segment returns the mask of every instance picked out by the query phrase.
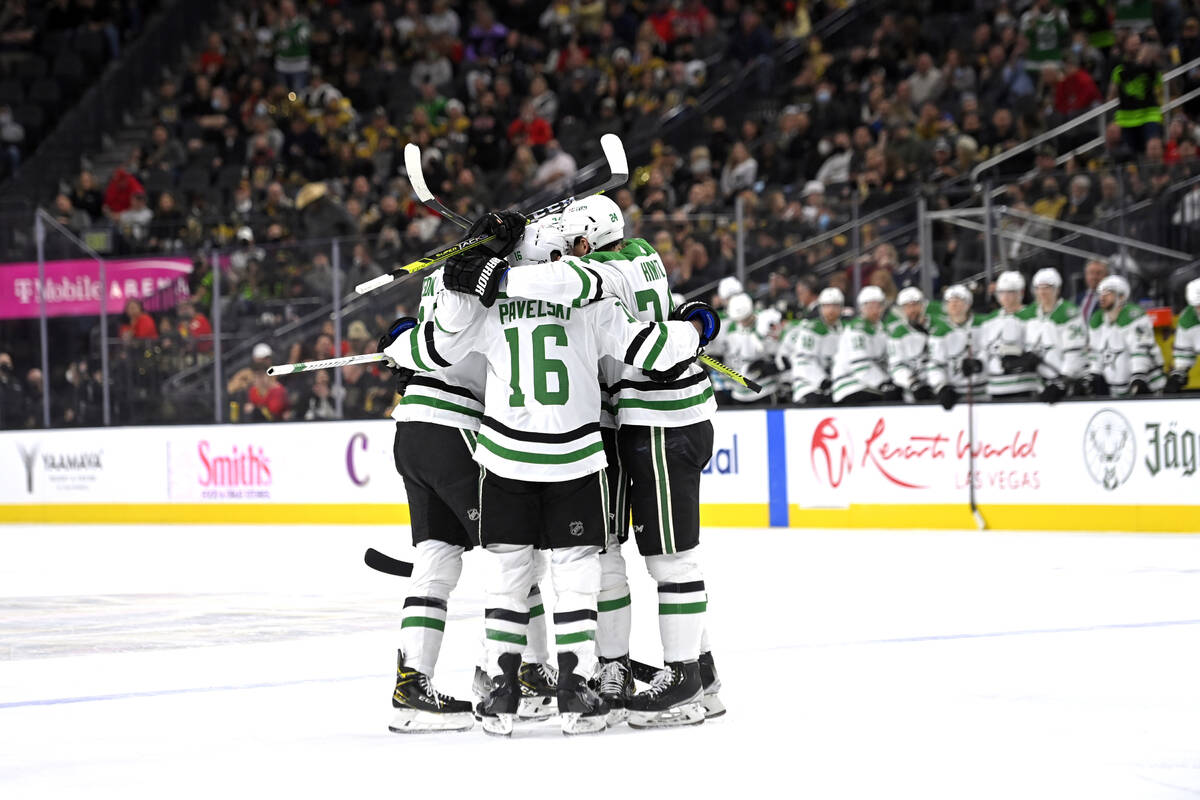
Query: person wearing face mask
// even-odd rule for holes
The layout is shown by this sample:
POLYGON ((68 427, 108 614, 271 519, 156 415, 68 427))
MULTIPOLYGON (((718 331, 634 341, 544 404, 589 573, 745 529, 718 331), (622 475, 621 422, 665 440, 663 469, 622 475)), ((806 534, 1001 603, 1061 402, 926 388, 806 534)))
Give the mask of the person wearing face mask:
POLYGON ((833 135, 832 140, 823 138, 818 146, 819 151, 823 154, 828 154, 817 173, 816 180, 827 186, 849 182, 850 172, 850 162, 852 158, 850 135, 846 130, 839 130, 833 135))

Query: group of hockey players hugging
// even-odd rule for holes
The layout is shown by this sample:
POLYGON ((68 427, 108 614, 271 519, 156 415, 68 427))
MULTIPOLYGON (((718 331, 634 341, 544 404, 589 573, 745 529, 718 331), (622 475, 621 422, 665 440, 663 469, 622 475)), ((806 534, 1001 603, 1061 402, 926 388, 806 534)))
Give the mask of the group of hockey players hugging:
MULTIPOLYGON (((1186 385, 1200 345, 1200 278, 1189 282, 1185 291, 1187 306, 1179 318, 1173 345, 1173 368, 1164 374, 1164 361, 1149 317, 1130 297, 1130 286, 1124 277, 1110 275, 1100 282, 1098 307, 1086 321, 1075 304, 1061 297, 1062 277, 1055 269, 1041 269, 1032 278, 1032 302, 1025 306, 1026 279, 1017 271, 1001 272, 994 286, 998 309, 985 314, 972 313, 973 295, 963 284, 946 287, 941 301, 929 302, 917 287, 903 288, 890 309, 880 287, 866 286, 857 294, 857 316, 846 318, 844 293, 832 287, 819 292, 815 316, 785 325, 777 309, 755 312, 754 304, 735 279, 727 278, 717 290, 729 322, 727 331, 709 352, 724 356, 731 367, 752 375, 775 374, 774 391, 800 405, 936 401, 948 410, 963 398, 1057 401, 1067 396, 1124 396, 1180 392, 1186 385)), ((764 396, 734 385, 730 394, 734 401, 753 402, 764 396)))
POLYGON ((662 259, 644 239, 624 239, 624 217, 613 201, 598 194, 573 201, 561 215, 530 222, 512 212, 489 212, 467 232, 484 242, 459 254, 424 280, 418 315, 397 320, 380 340, 380 349, 405 386, 396 410, 395 461, 407 492, 416 558, 403 614, 391 731, 468 730, 478 718, 487 733, 508 736, 517 721, 558 716, 564 734, 596 733, 621 722, 641 728, 697 724, 724 712, 705 625, 707 594, 698 558, 700 474, 713 452, 714 389, 696 357, 720 332, 721 318, 707 302, 673 303, 662 259), (432 684, 452 593, 460 577, 464 552, 475 547, 485 576, 482 662, 475 674, 476 705, 439 693, 432 684), (656 671, 630 659, 631 598, 622 551, 632 521, 636 544, 656 585, 664 666, 656 671), (540 586, 547 570, 554 590, 553 665, 540 586))

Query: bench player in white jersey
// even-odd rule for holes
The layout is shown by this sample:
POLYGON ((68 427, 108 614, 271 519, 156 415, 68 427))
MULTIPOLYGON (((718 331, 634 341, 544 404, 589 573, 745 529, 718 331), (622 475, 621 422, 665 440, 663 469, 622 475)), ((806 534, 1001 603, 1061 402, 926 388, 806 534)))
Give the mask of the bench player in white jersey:
MULTIPOLYGON (((609 526, 605 458, 599 430, 600 388, 596 373, 602 356, 612 356, 643 369, 686 369, 703 341, 697 331, 716 329, 716 315, 710 308, 701 324, 685 322, 639 323, 616 298, 607 298, 581 308, 504 295, 486 307, 463 295, 446 291, 433 320, 401 334, 384 352, 398 365, 418 369, 440 368, 478 351, 488 360, 484 406, 474 459, 483 467, 479 490, 480 542, 494 558, 488 583, 486 621, 490 673, 494 674, 492 693, 479 709, 487 732, 509 734, 517 707, 517 671, 529 621, 525 596, 531 579, 534 546, 551 549, 550 572, 558 598, 554 618, 559 667, 558 699, 564 734, 603 731, 608 707, 585 683, 597 665, 594 642, 601 571, 599 557, 609 526)), ((494 257, 488 257, 488 272, 502 267, 494 257)), ((454 259, 446 267, 447 285, 457 287, 450 279, 454 259)))
POLYGON ((1166 385, 1162 354, 1154 338, 1153 326, 1142 308, 1135 303, 1130 303, 1130 286, 1123 276, 1110 275, 1099 283, 1099 306, 1089 321, 1089 375, 1081 382, 1085 393, 1118 397, 1156 393, 1166 385))
POLYGON ((1185 300, 1187 304, 1179 316, 1173 342, 1173 367, 1165 382, 1164 392, 1170 394, 1180 393, 1188 384, 1188 374, 1195 363, 1200 349, 1200 277, 1189 282, 1185 288, 1185 300))
MULTIPOLYGON (((625 506, 614 504, 615 534, 602 558, 604 569, 597 645, 602 664, 599 680, 603 696, 617 706, 627 705, 630 725, 648 727, 695 723, 724 712, 718 693, 720 687, 704 624, 707 596, 695 550, 699 540, 699 488, 701 472, 711 456, 713 439, 711 419, 716 407, 712 386, 704 369, 692 363, 678 373, 649 376, 636 367, 626 366, 609 388, 618 423, 617 444, 619 465, 628 475, 635 539, 659 591, 659 619, 665 666, 648 690, 633 696, 629 659, 630 595, 620 543, 627 534, 625 506)), ((641 321, 653 322, 707 315, 705 303, 687 303, 672 311, 665 267, 654 249, 642 239, 624 240, 624 222, 619 208, 609 198, 594 196, 575 202, 564 212, 562 225, 576 253, 588 253, 549 264, 510 270, 504 284, 509 293, 584 306, 608 294, 621 298, 641 321)), ((711 340, 716 331, 716 319, 704 338, 711 340)))

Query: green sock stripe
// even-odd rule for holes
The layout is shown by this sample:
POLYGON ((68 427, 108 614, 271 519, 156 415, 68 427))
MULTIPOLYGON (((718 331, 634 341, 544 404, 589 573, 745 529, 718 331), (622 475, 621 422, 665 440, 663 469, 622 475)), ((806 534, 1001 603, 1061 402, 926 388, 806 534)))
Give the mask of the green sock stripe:
POLYGON ((598 612, 611 612, 631 605, 631 596, 627 594, 623 597, 611 600, 598 601, 598 612))
POLYGON ((525 635, 490 629, 486 629, 486 638, 491 640, 521 645, 527 645, 527 638, 525 635))
POLYGON ((659 603, 659 615, 678 614, 687 614, 702 613, 706 611, 707 600, 698 602, 678 604, 671 604, 659 603))
POLYGON ((531 619, 538 616, 543 615, 545 612, 543 604, 539 604, 529 609, 529 614, 531 619))
POLYGON ((580 643, 586 641, 594 641, 595 637, 595 630, 586 630, 568 634, 555 634, 556 645, 567 645, 580 643))
POLYGON ((412 627, 425 627, 443 631, 445 627, 445 620, 431 617, 421 616, 410 616, 404 618, 401 625, 402 629, 412 627))

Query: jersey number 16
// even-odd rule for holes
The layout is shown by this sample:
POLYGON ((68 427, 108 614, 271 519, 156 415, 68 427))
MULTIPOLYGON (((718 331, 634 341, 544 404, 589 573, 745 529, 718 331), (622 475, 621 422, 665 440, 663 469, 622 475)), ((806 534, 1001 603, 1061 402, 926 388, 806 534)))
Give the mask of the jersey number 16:
MULTIPOLYGON (((567 347, 567 333, 561 325, 548 323, 532 328, 530 339, 532 349, 534 398, 543 406, 566 404, 569 395, 568 368, 563 361, 547 357, 546 350, 548 341, 560 347, 567 347), (552 391, 549 386, 549 375, 555 375, 557 388, 552 391)), ((511 393, 509 400, 510 407, 524 407, 526 398, 521 386, 520 328, 508 328, 503 331, 510 353, 511 393)))

